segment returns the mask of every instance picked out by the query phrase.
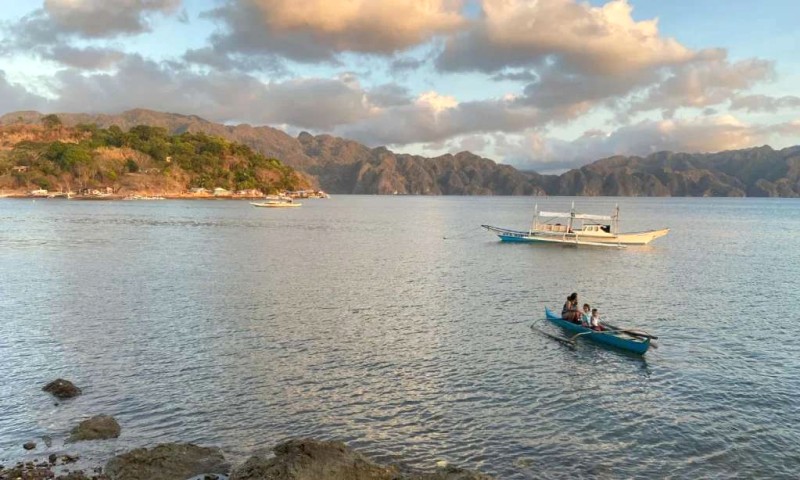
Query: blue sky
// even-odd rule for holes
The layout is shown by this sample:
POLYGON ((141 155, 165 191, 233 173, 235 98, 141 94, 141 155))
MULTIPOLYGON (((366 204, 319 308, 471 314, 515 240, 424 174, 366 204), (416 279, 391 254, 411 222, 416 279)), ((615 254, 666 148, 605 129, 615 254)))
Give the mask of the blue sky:
POLYGON ((138 107, 202 116, 212 121, 276 126, 294 135, 304 130, 355 139, 371 146, 386 145, 397 151, 434 155, 469 150, 501 162, 544 172, 558 171, 614 154, 643 155, 661 150, 716 151, 769 144, 776 148, 800 143, 800 62, 796 54, 800 6, 788 0, 758 2, 698 0, 694 1, 454 0, 153 0, 47 0, 40 2, 0 1, 0 114, 20 110, 114 113, 138 107))

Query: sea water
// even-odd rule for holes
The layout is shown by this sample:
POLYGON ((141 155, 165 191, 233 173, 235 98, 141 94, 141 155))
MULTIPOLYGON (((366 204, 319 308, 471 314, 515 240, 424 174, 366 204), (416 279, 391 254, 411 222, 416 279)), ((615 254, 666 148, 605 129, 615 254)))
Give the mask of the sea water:
POLYGON ((439 197, 336 196, 327 200, 304 200, 298 209, 258 209, 239 201, 133 201, 1 200, 0 214, 0 463, 24 457, 20 444, 47 434, 55 438, 54 448, 98 461, 135 447, 178 440, 220 446, 234 463, 292 436, 342 440, 376 460, 432 469, 439 460, 509 479, 659 477, 688 478, 793 478, 800 474, 800 363, 795 337, 800 294, 800 201, 791 199, 439 197), (527 229, 536 201, 542 210, 568 210, 573 202, 584 213, 608 214, 619 203, 624 231, 671 227, 670 234, 646 247, 615 249, 501 243, 480 224, 527 229), (574 352, 530 327, 543 319, 545 306, 558 310, 573 290, 610 322, 643 329, 659 336, 658 345, 642 358, 605 349, 580 339, 574 352), (98 413, 114 415, 123 427, 119 439, 62 446, 64 437, 79 420, 98 413), (84 390, 83 396, 57 404, 40 387, 57 376, 71 379, 84 390))

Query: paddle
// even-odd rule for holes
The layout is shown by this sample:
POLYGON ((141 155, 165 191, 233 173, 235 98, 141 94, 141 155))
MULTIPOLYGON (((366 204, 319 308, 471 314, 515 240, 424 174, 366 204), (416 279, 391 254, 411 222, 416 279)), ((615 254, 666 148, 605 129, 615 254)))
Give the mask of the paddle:
POLYGON ((622 328, 604 322, 600 324, 607 328, 611 331, 615 331, 628 334, 634 336, 644 338, 649 338, 653 340, 660 338, 658 337, 641 331, 622 328))

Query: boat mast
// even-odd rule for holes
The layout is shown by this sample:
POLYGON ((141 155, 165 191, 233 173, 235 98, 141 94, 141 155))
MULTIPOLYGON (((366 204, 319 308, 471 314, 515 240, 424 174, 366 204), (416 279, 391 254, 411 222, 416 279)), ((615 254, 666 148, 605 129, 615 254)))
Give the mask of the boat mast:
POLYGON ((574 202, 573 200, 571 207, 570 214, 570 216, 568 222, 567 233, 572 232, 572 229, 575 215, 574 202))
POLYGON ((530 235, 534 232, 533 231, 537 229, 538 221, 538 203, 535 204, 535 205, 533 218, 531 227, 529 231, 529 235, 530 235))
POLYGON ((619 231, 619 206, 620 205, 616 204, 612 220, 612 227, 613 231, 612 233, 616 235, 619 231))

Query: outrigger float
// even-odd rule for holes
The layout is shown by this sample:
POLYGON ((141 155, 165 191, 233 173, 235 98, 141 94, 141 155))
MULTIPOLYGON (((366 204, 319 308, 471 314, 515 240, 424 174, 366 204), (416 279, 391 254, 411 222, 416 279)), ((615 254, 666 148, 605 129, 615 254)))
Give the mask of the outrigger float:
POLYGON ((573 204, 570 212, 557 212, 539 211, 537 203, 534 212, 534 217, 531 227, 528 231, 521 231, 486 225, 481 226, 497 235, 504 242, 529 243, 555 243, 575 245, 610 247, 624 247, 630 245, 645 245, 669 233, 669 228, 663 229, 624 233, 619 232, 619 209, 617 205, 612 215, 597 215, 580 213, 576 212, 573 204))

